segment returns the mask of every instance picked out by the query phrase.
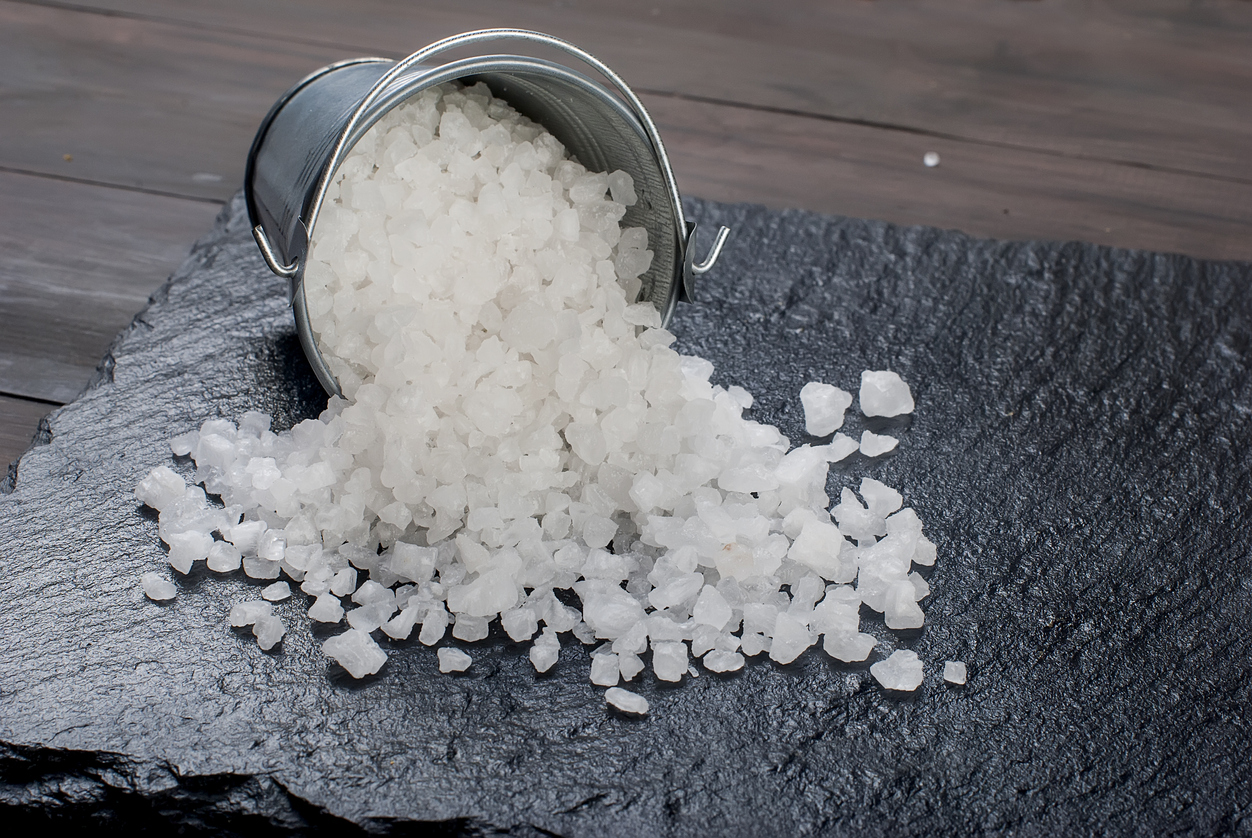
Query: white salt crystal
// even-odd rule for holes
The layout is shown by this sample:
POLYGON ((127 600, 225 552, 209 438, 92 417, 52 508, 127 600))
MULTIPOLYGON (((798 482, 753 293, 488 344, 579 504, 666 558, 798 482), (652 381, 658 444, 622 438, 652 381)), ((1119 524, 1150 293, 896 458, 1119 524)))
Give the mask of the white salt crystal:
POLYGON ((418 616, 418 609, 414 607, 405 607, 395 616, 382 626, 382 630, 391 638, 397 640, 404 640, 409 637, 416 623, 418 616))
POLYGON ((485 618, 457 612, 452 634, 455 638, 469 642, 485 639, 489 632, 489 621, 485 618))
POLYGON ((694 607, 693 618, 696 623, 708 626, 719 631, 729 622, 733 614, 731 607, 723 595, 712 586, 705 585, 701 590, 694 607))
POLYGON ((533 637, 538 628, 538 617, 534 609, 527 607, 521 607, 506 611, 501 614, 501 623, 507 635, 515 642, 522 642, 533 637))
POLYGON ((718 650, 713 650, 702 658, 703 665, 712 672, 727 672, 741 670, 745 661, 743 656, 737 652, 718 650))
POLYGON ((779 664, 787 664, 792 662, 814 642, 815 638, 810 632, 804 622, 797 617, 787 612, 777 614, 770 650, 770 658, 779 664))
POLYGON ((263 589, 261 594, 263 599, 271 602, 275 602, 285 600, 291 596, 291 591, 288 583, 284 581, 280 581, 268 586, 263 589))
POLYGON ((199 438, 199 432, 194 430, 171 438, 169 443, 172 453, 178 456, 186 456, 190 454, 198 442, 199 438))
POLYGON ((175 598, 177 593, 175 586, 167 579, 155 572, 146 572, 141 575, 141 586, 145 595, 150 599, 156 601, 167 601, 175 598))
POLYGON ((913 650, 902 649, 896 651, 885 660, 877 662, 870 667, 871 674, 885 689, 908 692, 915 690, 923 681, 923 664, 913 650))
POLYGON ((450 615, 443 607, 428 612, 423 620, 422 628, 419 634, 419 641, 424 645, 431 646, 443 638, 450 621, 450 615))
POLYGON ((646 715, 649 711, 649 705, 646 699, 633 692, 617 687, 610 687, 605 694, 606 702, 621 712, 634 715, 646 715))
POLYGON ((560 648, 559 641, 555 633, 546 630, 534 642, 529 653, 529 658, 537 672, 542 673, 546 672, 558 661, 560 648))
POLYGON ((836 433, 829 444, 820 448, 827 462, 838 462, 843 460, 860 449, 859 443, 854 439, 843 433, 836 433))
POLYGON ((877 517, 885 518, 901 508, 903 500, 902 496, 899 492, 872 478, 864 477, 860 484, 859 491, 870 512, 877 517))
POLYGON ((875 646, 877 641, 872 635, 854 632, 840 632, 825 635, 823 643, 823 650, 832 657, 845 662, 858 662, 866 660, 875 646))
POLYGON ((808 383, 802 388, 800 396, 805 416, 807 434, 814 436, 827 436, 842 427, 847 409, 852 404, 853 398, 851 394, 835 386, 814 381, 808 383))
POLYGON ((931 168, 938 166, 940 162, 940 155, 936 152, 930 151, 923 154, 923 162, 926 167, 931 168))
POLYGON ((623 680, 628 682, 632 680, 643 670, 644 666, 642 659, 636 654, 618 654, 619 669, 623 680))
POLYGON ((877 457, 896 449, 899 440, 889 435, 878 435, 867 430, 861 435, 860 450, 865 457, 877 457))
POLYGON ((136 498, 142 503, 159 511, 163 511, 185 496, 187 485, 183 478, 167 466, 159 466, 151 471, 148 476, 141 480, 135 490, 136 498))
POLYGON ((458 649, 447 647, 442 647, 437 652, 439 671, 445 673, 462 672, 469 668, 472 662, 471 656, 458 649))
POLYGON ((387 659, 387 655, 367 633, 351 629, 341 634, 327 639, 323 644, 323 652, 333 659, 353 677, 359 679, 378 672, 387 659))
POLYGON ((652 643, 652 666, 654 673, 658 679, 666 681, 676 682, 681 680, 682 675, 686 673, 688 665, 687 647, 685 643, 680 641, 665 641, 652 643))
POLYGON ((273 606, 270 602, 258 601, 245 601, 235 604, 230 610, 228 619, 231 626, 236 627, 242 627, 254 624, 259 618, 272 616, 273 606))
POLYGON ((956 685, 964 685, 967 681, 967 667, 964 662, 956 661, 946 661, 944 671, 944 680, 949 683, 956 685))
POLYGON ((332 624, 337 623, 344 618, 344 610, 338 598, 329 592, 319 595, 313 604, 308 610, 308 615, 313 621, 332 624))
POLYGON ((915 403, 908 386, 897 373, 889 371, 873 371, 867 370, 862 373, 859 397, 860 409, 867 416, 878 416, 891 417, 914 412, 915 403))
POLYGON ((253 626, 253 632, 261 649, 267 651, 273 648, 285 636, 286 630, 285 625, 281 619, 272 615, 264 615, 257 618, 253 626))
POLYGON ((225 541, 215 541, 209 551, 207 557, 207 566, 212 571, 220 573, 231 572, 240 568, 242 560, 240 552, 232 543, 225 541))
POLYGON ((207 533, 195 531, 172 533, 167 536, 169 547, 168 561, 173 568, 183 574, 189 573, 195 561, 206 559, 214 543, 213 538, 207 533))
POLYGON ((614 201, 628 207, 634 205, 637 200, 633 179, 627 172, 619 170, 608 174, 607 184, 614 201))
POLYGON ((611 687, 617 684, 620 676, 619 659, 617 655, 610 652, 606 653, 593 654, 591 661, 590 678, 591 682, 599 686, 611 687))
POLYGON ((330 585, 330 592, 340 597, 349 595, 355 591, 357 586, 357 571, 351 567, 342 569, 335 574, 330 585))

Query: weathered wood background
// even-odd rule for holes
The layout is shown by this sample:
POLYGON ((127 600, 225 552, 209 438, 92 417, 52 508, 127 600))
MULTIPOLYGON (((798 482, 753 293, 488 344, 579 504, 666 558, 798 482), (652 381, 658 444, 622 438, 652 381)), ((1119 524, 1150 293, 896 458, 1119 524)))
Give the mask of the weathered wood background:
POLYGON ((74 3, 0 0, 0 463, 24 451, 42 415, 80 392, 110 341, 175 266, 241 182, 245 155, 256 126, 276 97, 304 74, 335 59, 368 54, 398 57, 446 35, 475 28, 509 26, 538 29, 573 40, 605 61, 638 91, 662 129, 685 194, 959 229, 982 237, 1072 239, 1221 259, 1252 259, 1252 3, 1247 0, 713 0, 545 0, 538 2, 443 0, 78 0, 74 3), (942 156, 938 168, 921 165, 928 150, 942 156))

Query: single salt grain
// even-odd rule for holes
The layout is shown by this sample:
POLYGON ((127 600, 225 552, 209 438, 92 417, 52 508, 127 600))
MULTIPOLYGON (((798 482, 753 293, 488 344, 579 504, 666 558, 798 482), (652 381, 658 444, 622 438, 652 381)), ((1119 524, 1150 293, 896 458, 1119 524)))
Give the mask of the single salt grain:
POLYGON ((253 632, 261 649, 268 651, 281 641, 286 632, 286 627, 280 618, 272 615, 259 617, 253 625, 253 632))
POLYGON ((471 656, 456 648, 443 647, 438 650, 437 655, 440 672, 446 673, 457 672, 462 672, 469 668, 472 662, 471 656))
POLYGON ((210 570, 219 573, 231 572, 240 568, 242 562, 240 550, 228 541, 215 541, 207 554, 207 565, 210 570))
POLYGON ((686 643, 679 641, 655 642, 652 647, 652 664, 654 673, 658 679, 666 681, 676 682, 681 680, 683 674, 687 672, 688 660, 686 643))
POLYGON ((291 591, 288 583, 284 581, 280 581, 266 587, 262 590, 261 595, 263 599, 272 602, 276 602, 284 600, 291 596, 291 591))
POLYGON ((387 655, 368 634, 351 628, 342 634, 327 639, 323 644, 323 652, 333 659, 353 677, 359 679, 378 672, 387 659, 387 655))
POLYGON ((150 599, 156 601, 167 601, 175 598, 177 593, 175 586, 167 579, 155 572, 144 572, 141 577, 141 586, 145 595, 150 599))
POLYGON ((591 662, 590 679, 592 683, 601 686, 611 687, 618 683, 620 672, 618 655, 611 653, 593 654, 591 662))
POLYGON ((228 617, 230 625, 237 628, 252 625, 260 618, 271 616, 273 611, 272 603, 261 601, 243 601, 232 606, 228 617))
POLYGON ((308 615, 313 621, 332 624, 340 622, 344 616, 344 610, 338 598, 328 592, 320 595, 308 610, 308 615))
POLYGON ((870 667, 871 675, 886 689, 905 692, 916 690, 923 680, 923 665, 916 653, 911 650, 904 649, 896 651, 885 660, 877 662, 870 667))
POLYGON ((959 685, 964 685, 967 681, 967 668, 965 662, 955 661, 946 661, 944 671, 944 680, 950 684, 959 685))
POLYGON ((646 715, 649 711, 649 705, 646 699, 637 694, 619 687, 610 687, 605 694, 606 702, 611 706, 624 713, 635 715, 646 715))
POLYGON ((923 156, 923 162, 926 167, 932 168, 938 166, 940 162, 940 155, 936 152, 931 151, 925 153, 923 156))
POLYGON ((537 672, 542 673, 546 672, 558 661, 560 645, 555 633, 546 630, 534 642, 529 653, 529 658, 537 672))
POLYGON ((871 514, 884 519, 902 507, 903 499, 901 493, 872 478, 864 477, 860 484, 859 491, 871 514))
POLYGON ((863 432, 860 444, 860 452, 867 457, 877 457, 896 449, 899 440, 889 435, 878 435, 867 430, 863 432))
POLYGON ((801 390, 800 396, 805 416, 806 430, 810 435, 819 437, 829 435, 843 426, 846 411, 853 401, 851 394, 835 386, 815 381, 806 384, 801 390))
POLYGON ((831 442, 821 449, 827 462, 838 462, 843 460, 853 453, 859 450, 859 444, 854 438, 842 433, 836 433, 831 442))
POLYGON ((702 658, 703 665, 711 671, 720 673, 725 672, 736 671, 742 668, 744 664, 744 657, 737 652, 718 650, 713 650, 702 658))
POLYGON ((861 412, 868 417, 892 417, 913 412, 915 405, 909 387, 897 373, 889 371, 877 371, 865 370, 862 375, 859 399, 861 412))
POLYGON ((330 591, 337 596, 346 596, 354 592, 357 586, 357 571, 353 568, 344 568, 335 574, 330 585, 330 591))

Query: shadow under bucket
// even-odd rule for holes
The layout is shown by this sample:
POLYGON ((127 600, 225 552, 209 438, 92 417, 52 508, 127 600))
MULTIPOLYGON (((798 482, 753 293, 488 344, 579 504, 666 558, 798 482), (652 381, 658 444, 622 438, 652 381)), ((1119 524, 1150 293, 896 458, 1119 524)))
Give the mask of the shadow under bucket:
POLYGON ((332 64, 306 77, 280 98, 262 122, 248 156, 244 190, 254 236, 270 270, 291 282, 291 296, 300 342, 317 377, 329 394, 342 394, 317 345, 309 322, 302 282, 305 258, 326 193, 341 163, 366 132, 390 110, 427 88, 454 80, 469 84, 484 82, 496 96, 554 135, 583 166, 598 173, 621 169, 631 175, 638 198, 620 223, 646 229, 654 260, 642 278, 641 300, 651 301, 668 324, 678 300, 694 301, 694 278, 712 268, 730 230, 721 227, 707 257, 697 264, 692 251, 696 226, 685 219, 674 175, 657 129, 634 93, 605 64, 568 42, 536 32, 502 29, 471 32, 439 41, 398 62, 380 58, 361 58, 332 64), (613 90, 562 64, 538 58, 498 54, 466 58, 432 67, 427 61, 448 50, 499 39, 553 48, 578 59, 607 79, 613 90))

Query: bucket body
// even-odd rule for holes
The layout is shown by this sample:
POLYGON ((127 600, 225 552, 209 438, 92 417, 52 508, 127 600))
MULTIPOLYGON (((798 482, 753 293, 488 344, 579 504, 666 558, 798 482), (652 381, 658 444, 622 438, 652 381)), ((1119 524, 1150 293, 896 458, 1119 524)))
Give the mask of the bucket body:
POLYGON ((248 157, 245 179, 246 204, 258 244, 271 270, 291 281, 292 303, 301 343, 317 376, 330 394, 341 392, 317 346, 308 319, 302 283, 305 256, 316 229, 320 207, 337 168, 357 141, 385 114, 423 89, 453 80, 469 84, 484 82, 495 95, 554 135, 581 164, 591 171, 625 170, 633 179, 638 202, 627 210, 622 225, 646 228, 654 262, 643 276, 640 299, 652 301, 667 324, 679 299, 691 299, 692 279, 712 266, 727 231, 721 232, 709 257, 696 265, 690 252, 695 228, 686 222, 672 171, 656 130, 638 100, 608 69, 573 46, 544 35, 508 30, 491 30, 449 38, 400 62, 367 57, 333 64, 305 78, 279 99, 259 128, 248 157), (452 47, 501 38, 516 39, 558 47, 589 63, 612 81, 621 95, 563 64, 519 55, 485 55, 433 66, 422 60, 452 47))

